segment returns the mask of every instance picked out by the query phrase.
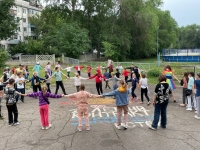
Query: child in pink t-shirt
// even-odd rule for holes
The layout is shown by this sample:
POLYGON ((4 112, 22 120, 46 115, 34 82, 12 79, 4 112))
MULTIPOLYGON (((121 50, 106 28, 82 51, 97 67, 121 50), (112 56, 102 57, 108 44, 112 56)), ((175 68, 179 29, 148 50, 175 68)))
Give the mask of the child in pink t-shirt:
POLYGON ((85 89, 85 87, 82 83, 80 86, 80 91, 76 93, 72 94, 66 95, 63 97, 70 98, 75 98, 77 100, 78 110, 78 119, 79 123, 78 128, 79 131, 82 131, 82 117, 84 116, 86 120, 86 130, 89 131, 90 129, 89 119, 88 104, 88 98, 98 98, 103 97, 98 95, 92 94, 88 93, 90 92, 84 91, 85 89))

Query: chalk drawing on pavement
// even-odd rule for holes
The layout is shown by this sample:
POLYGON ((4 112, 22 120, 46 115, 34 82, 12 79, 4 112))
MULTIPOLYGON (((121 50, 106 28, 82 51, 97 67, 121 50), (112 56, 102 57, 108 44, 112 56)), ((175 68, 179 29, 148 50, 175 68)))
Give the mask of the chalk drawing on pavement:
MULTIPOLYGON (((115 125, 117 122, 117 108, 115 107, 108 107, 104 105, 91 105, 91 109, 89 113, 90 124, 95 124, 99 123, 108 124, 114 123, 115 125)), ((153 119, 153 115, 149 115, 149 111, 151 111, 146 109, 142 106, 130 106, 129 109, 128 117, 128 121, 127 124, 129 128, 133 128, 137 126, 142 127, 147 126, 151 123, 153 119)), ((72 116, 71 121, 72 125, 78 125, 78 118, 77 109, 70 109, 72 110, 68 110, 72 113, 72 116)), ((83 119, 83 124, 85 124, 85 122, 83 119)), ((123 121, 123 116, 122 118, 122 123, 123 121)))

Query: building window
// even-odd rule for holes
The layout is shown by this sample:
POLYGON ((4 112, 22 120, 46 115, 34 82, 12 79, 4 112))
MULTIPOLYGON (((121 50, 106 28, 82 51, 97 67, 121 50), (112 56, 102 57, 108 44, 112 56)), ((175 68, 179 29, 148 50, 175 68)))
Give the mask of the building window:
POLYGON ((34 14, 34 11, 32 9, 32 14, 34 14))
POLYGON ((23 13, 26 14, 26 9, 23 9, 23 13))
POLYGON ((18 27, 18 31, 20 31, 20 27, 18 27))
POLYGON ((21 40, 21 36, 19 36, 19 40, 21 40))
POLYGON ((28 31, 27 30, 26 26, 25 28, 24 26, 24 32, 28 31))
POLYGON ((35 28, 33 27, 31 27, 31 32, 34 32, 35 28))
POLYGON ((26 18, 23 18, 23 22, 25 23, 26 22, 26 18))
POLYGON ((19 7, 16 7, 17 11, 18 13, 19 11, 19 7))

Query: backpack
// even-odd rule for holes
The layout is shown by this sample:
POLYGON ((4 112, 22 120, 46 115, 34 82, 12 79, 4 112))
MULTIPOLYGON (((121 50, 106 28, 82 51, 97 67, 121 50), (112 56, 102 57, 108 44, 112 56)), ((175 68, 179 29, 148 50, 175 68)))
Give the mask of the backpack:
POLYGON ((12 105, 16 103, 16 98, 15 100, 16 93, 14 88, 5 87, 4 92, 5 95, 4 96, 7 102, 5 103, 9 106, 12 105))

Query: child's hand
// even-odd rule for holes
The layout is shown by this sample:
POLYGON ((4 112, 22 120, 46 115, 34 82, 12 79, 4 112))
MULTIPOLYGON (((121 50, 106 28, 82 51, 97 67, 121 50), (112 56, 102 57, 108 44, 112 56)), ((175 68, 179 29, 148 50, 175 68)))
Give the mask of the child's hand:
POLYGON ((62 97, 64 97, 64 94, 62 94, 62 97))

